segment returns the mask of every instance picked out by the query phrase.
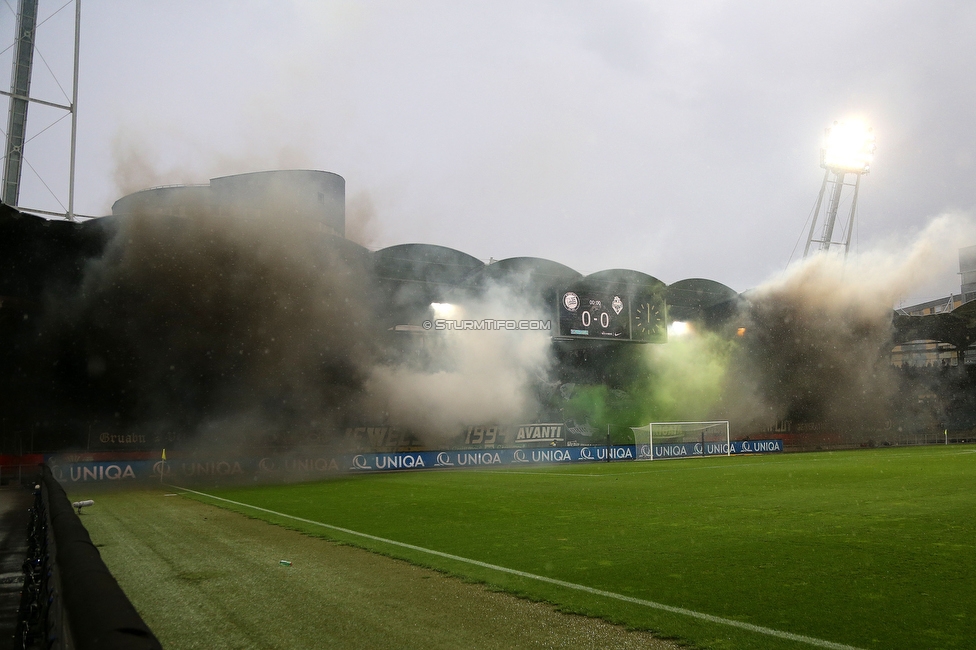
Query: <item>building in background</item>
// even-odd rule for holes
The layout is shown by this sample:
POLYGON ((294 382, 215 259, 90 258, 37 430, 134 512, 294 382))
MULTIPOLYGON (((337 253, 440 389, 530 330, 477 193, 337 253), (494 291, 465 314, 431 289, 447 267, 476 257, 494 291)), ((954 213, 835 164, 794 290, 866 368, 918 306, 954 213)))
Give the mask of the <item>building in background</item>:
POLYGON ((968 339, 968 326, 974 306, 962 307, 976 299, 976 245, 958 249, 961 282, 960 293, 952 293, 945 297, 896 309, 896 327, 901 342, 892 349, 891 360, 895 366, 926 367, 954 367, 967 364, 976 364, 976 353, 966 353, 976 342, 968 339), (919 317, 934 317, 925 320, 919 317))
POLYGON ((273 217, 277 215, 297 216, 308 220, 309 225, 314 229, 341 237, 345 237, 345 180, 335 173, 314 170, 275 170, 232 175, 212 179, 208 185, 174 185, 150 188, 124 196, 114 203, 112 209, 113 216, 147 215, 183 217, 202 212, 249 217, 273 217))
POLYGON ((959 250, 959 261, 961 281, 961 297, 962 303, 968 303, 976 298, 976 245, 965 247, 959 250))

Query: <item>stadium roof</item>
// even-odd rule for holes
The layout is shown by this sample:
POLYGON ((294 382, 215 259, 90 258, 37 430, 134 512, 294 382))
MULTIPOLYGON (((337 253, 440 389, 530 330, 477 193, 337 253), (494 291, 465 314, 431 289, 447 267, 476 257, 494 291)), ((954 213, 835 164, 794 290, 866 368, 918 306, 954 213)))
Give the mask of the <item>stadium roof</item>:
POLYGON ((411 243, 392 246, 373 252, 374 271, 381 280, 414 281, 436 284, 459 285, 467 278, 485 266, 484 262, 464 252, 443 246, 417 243, 411 243))
POLYGON ((976 300, 961 306, 950 312, 920 316, 911 316, 894 313, 893 318, 894 333, 893 340, 896 345, 914 341, 938 341, 951 344, 958 350, 965 350, 976 341, 976 300))
POLYGON ((664 282, 643 272, 625 269, 610 269, 592 273, 581 280, 580 284, 595 287, 602 285, 608 287, 624 285, 631 286, 639 286, 652 291, 663 290, 666 286, 664 282))
POLYGON ((506 286, 519 293, 526 295, 543 295, 550 291, 566 285, 582 277, 580 273, 558 262, 536 257, 515 257, 500 260, 486 266, 477 273, 471 276, 465 284, 472 290, 478 291, 487 289, 493 283, 506 286))
POLYGON ((680 321, 705 320, 731 314, 738 306, 739 294, 724 284, 711 280, 699 278, 680 280, 668 286, 666 292, 666 299, 669 311, 669 318, 680 321))

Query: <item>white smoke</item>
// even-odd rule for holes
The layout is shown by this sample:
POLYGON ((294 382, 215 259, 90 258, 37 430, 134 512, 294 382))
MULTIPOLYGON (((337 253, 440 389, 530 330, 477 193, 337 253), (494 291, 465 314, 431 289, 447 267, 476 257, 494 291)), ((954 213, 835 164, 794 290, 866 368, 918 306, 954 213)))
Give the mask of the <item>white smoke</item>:
POLYGON ((822 305, 850 303, 864 308, 889 309, 901 301, 932 299, 958 292, 958 249, 976 242, 976 223, 967 212, 949 212, 931 219, 919 233, 895 233, 868 250, 845 257, 838 251, 811 256, 765 282, 754 291, 757 296, 780 292, 803 292, 811 304, 822 305))
MULTIPOLYGON (((441 435, 454 435, 462 425, 474 423, 515 422, 533 417, 538 407, 532 388, 548 371, 550 342, 548 331, 447 330, 439 336, 429 336, 429 361, 423 370, 411 364, 375 366, 367 383, 367 392, 386 398, 390 422, 441 435)), ((446 317, 452 320, 508 320, 545 319, 546 315, 504 287, 494 285, 480 298, 457 307, 446 317)))
POLYGON ((976 240, 976 226, 968 214, 950 213, 933 219, 915 236, 895 236, 870 250, 846 258, 840 253, 816 254, 764 283, 748 295, 749 309, 741 355, 736 358, 730 393, 739 385, 757 386, 752 411, 768 419, 767 424, 788 415, 830 421, 848 426, 870 426, 886 419, 898 385, 887 356, 893 346, 892 309, 900 298, 943 287, 932 299, 958 292, 958 280, 954 278, 959 248, 976 240))

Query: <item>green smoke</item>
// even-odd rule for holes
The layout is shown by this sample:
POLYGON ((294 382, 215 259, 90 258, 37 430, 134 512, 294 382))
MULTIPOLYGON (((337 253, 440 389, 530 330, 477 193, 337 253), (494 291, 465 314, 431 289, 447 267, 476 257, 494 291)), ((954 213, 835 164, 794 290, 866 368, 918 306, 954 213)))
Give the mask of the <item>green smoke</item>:
POLYGON ((682 338, 674 337, 666 344, 626 346, 623 351, 615 354, 607 372, 607 381, 597 384, 575 385, 562 410, 567 419, 588 423, 603 436, 609 427, 615 443, 633 442, 630 427, 646 426, 650 422, 726 419, 724 397, 728 383, 730 362, 738 341, 711 332, 692 333, 682 338))
POLYGON ((632 388, 632 392, 641 405, 642 424, 652 421, 690 421, 716 419, 727 419, 722 412, 723 395, 727 384, 729 366, 736 342, 711 332, 693 333, 681 338, 674 337, 666 344, 646 347, 645 358, 649 371, 646 384, 632 388))

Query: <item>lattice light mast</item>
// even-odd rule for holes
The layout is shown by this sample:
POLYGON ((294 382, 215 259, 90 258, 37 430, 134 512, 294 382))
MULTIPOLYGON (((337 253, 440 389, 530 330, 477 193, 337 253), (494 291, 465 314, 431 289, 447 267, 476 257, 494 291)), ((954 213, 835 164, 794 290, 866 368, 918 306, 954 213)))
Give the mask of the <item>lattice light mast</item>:
MULTIPOLYGON (((32 97, 30 93, 36 30, 54 14, 38 23, 38 0, 19 0, 13 46, 14 50, 10 92, 0 91, 0 95, 9 97, 9 107, 2 180, 0 180, 0 199, 8 205, 25 211, 54 216, 75 220, 74 203, 74 189, 76 149, 81 0, 73 0, 75 8, 73 80, 71 103, 67 105, 32 97), (31 102, 67 111, 71 116, 71 124, 68 183, 68 204, 65 213, 30 208, 20 204, 20 193, 24 156, 24 147, 30 139, 26 138, 28 106, 31 102)), ((70 0, 53 13, 59 12, 70 4, 70 0)))
POLYGON ((862 122, 858 121, 836 122, 825 131, 824 145, 821 150, 821 167, 826 171, 814 212, 803 257, 818 251, 827 252, 832 245, 843 246, 845 258, 849 250, 854 224, 860 183, 862 175, 869 173, 876 147, 874 133, 862 122), (845 187, 854 187, 847 221, 841 231, 841 239, 834 242, 834 232, 840 203, 845 187), (823 208, 824 215, 821 236, 815 239, 816 228, 823 208), (825 207, 824 198, 830 184, 830 195, 825 207), (850 183, 846 180, 849 174, 854 175, 854 182, 850 183), (813 249, 813 244, 819 244, 819 248, 813 249))
POLYGON ((34 47, 34 35, 37 19, 37 0, 21 0, 18 9, 16 28, 13 65, 12 69, 4 171, 1 199, 8 205, 15 206, 19 204, 19 193, 22 170, 22 153, 25 139, 34 47))

